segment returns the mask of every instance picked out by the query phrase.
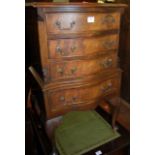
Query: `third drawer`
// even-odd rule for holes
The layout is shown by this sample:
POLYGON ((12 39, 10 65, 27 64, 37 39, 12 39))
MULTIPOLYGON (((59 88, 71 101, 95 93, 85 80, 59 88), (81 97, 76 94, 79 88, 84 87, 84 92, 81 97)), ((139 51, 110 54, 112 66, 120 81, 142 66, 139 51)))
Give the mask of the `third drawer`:
POLYGON ((97 57, 93 59, 80 60, 62 61, 58 61, 58 62, 53 61, 49 64, 51 65, 49 68, 49 74, 46 74, 50 77, 46 77, 51 80, 49 81, 61 80, 65 80, 75 78, 80 78, 86 76, 92 75, 96 75, 102 72, 107 71, 111 69, 117 68, 117 62, 118 56, 117 58, 117 53, 110 53, 112 54, 105 55, 101 57, 97 57))

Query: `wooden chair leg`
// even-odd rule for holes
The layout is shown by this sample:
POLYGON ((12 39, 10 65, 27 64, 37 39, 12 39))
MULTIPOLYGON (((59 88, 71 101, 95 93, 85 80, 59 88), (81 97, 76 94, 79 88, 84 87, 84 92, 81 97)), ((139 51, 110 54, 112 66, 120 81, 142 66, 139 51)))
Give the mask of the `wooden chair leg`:
POLYGON ((48 120, 46 121, 46 125, 45 129, 46 127, 46 132, 48 136, 48 137, 50 140, 52 144, 52 150, 51 155, 58 155, 57 148, 56 148, 55 133, 56 130, 62 122, 62 116, 61 116, 54 118, 50 120, 48 120))
POLYGON ((113 130, 114 130, 118 129, 116 127, 116 120, 119 113, 119 107, 114 107, 114 108, 112 116, 112 126, 113 130))
POLYGON ((56 147, 55 134, 56 128, 59 126, 55 125, 53 129, 52 138, 51 136, 52 148, 52 155, 58 155, 58 152, 56 147))
POLYGON ((114 97, 116 98, 108 99, 107 98, 105 99, 107 103, 109 103, 110 106, 112 110, 111 109, 112 113, 111 111, 112 115, 112 127, 115 131, 117 129, 116 126, 116 120, 118 116, 120 107, 120 98, 118 97, 114 97))

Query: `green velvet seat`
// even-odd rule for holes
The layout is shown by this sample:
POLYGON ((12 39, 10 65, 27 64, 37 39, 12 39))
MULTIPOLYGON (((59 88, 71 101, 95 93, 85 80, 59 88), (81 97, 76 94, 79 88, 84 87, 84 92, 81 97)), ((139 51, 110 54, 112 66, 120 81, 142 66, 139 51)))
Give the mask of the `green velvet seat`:
POLYGON ((80 155, 88 151, 106 143, 119 137, 121 135, 120 134, 112 129, 111 125, 102 118, 96 111, 92 110, 90 111, 74 111, 70 112, 65 115, 64 115, 62 124, 56 129, 55 135, 56 145, 60 155, 80 155))

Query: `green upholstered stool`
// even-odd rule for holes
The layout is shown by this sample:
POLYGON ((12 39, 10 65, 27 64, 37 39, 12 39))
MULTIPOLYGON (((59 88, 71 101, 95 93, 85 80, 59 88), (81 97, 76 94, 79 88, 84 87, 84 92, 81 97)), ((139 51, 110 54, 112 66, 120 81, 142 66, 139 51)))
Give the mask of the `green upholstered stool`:
POLYGON ((120 134, 112 129, 111 125, 102 118, 96 111, 92 110, 90 111, 75 111, 67 113, 63 118, 62 123, 56 130, 55 135, 55 139, 57 148, 60 154, 61 155, 80 155, 108 142, 117 138, 121 135, 120 134))

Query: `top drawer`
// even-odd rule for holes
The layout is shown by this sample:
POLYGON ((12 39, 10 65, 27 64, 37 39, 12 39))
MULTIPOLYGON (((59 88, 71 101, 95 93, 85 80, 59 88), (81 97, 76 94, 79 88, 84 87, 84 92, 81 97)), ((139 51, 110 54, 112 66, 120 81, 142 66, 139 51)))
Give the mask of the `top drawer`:
POLYGON ((51 14, 53 13, 47 14, 46 13, 46 17, 47 29, 48 33, 60 34, 71 33, 77 33, 91 31, 109 30, 114 29, 118 29, 120 25, 120 13, 118 12, 114 13, 57 13, 51 14))

